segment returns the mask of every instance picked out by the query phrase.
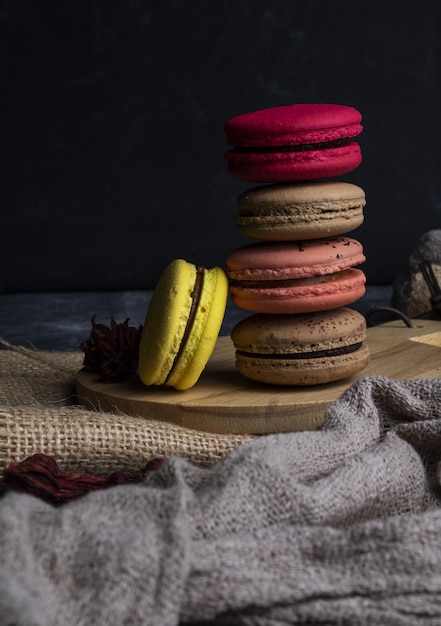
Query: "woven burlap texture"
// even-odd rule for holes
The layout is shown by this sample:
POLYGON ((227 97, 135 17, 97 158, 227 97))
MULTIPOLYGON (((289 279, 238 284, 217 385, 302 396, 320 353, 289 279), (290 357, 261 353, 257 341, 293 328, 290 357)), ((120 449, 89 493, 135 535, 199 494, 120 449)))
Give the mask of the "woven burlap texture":
POLYGON ((239 446, 208 468, 172 455, 140 484, 125 484, 89 494, 59 508, 25 494, 8 492, 0 502, 0 612, 5 624, 28 626, 99 626, 144 625, 293 626, 318 624, 329 626, 439 626, 441 622, 441 505, 440 497, 441 427, 441 380, 396 381, 374 376, 360 379, 329 407, 322 430, 268 435, 239 446))
POLYGON ((118 414, 88 410, 76 404, 75 391, 75 377, 82 365, 83 354, 79 352, 42 352, 9 345, 8 349, 0 350, 0 473, 12 459, 21 460, 35 453, 43 453, 53 456, 65 471, 81 470, 93 473, 109 473, 119 469, 130 474, 142 468, 149 459, 156 457, 168 457, 174 454, 202 465, 215 463, 235 447, 254 438, 249 436, 202 433, 164 422, 118 414))

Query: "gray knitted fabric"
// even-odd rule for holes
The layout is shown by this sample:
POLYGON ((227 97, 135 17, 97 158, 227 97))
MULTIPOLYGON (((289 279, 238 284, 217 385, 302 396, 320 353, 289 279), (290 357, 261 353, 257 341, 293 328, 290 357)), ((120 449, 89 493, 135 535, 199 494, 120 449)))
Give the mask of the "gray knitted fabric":
POLYGON ((34 497, 10 492, 0 502, 0 624, 13 626, 170 625, 195 622, 236 625, 282 626, 290 624, 365 625, 441 625, 441 515, 440 500, 441 420, 441 380, 395 382, 381 377, 365 377, 353 386, 327 410, 325 425, 321 431, 265 436, 239 447, 209 469, 172 456, 141 485, 124 485, 93 493, 64 506, 54 507, 34 497))

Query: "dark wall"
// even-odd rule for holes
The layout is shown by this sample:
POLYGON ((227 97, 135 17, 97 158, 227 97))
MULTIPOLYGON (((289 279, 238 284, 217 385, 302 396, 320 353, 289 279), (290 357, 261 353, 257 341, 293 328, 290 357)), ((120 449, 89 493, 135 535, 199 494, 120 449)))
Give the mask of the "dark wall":
POLYGON ((346 103, 361 110, 365 130, 360 138, 364 158, 361 166, 344 179, 361 185, 367 193, 365 224, 353 234, 364 244, 368 260, 364 267, 369 283, 390 283, 423 232, 440 226, 441 206, 441 67, 439 2, 311 0, 195 1, 91 0, 83 2, 17 0, 3 3, 1 12, 2 94, 6 96, 6 137, 0 144, 4 159, 0 291, 152 288, 166 264, 178 256, 201 264, 222 264, 233 247, 250 242, 239 237, 235 225, 237 195, 251 185, 228 177, 223 156, 226 146, 222 127, 231 116, 265 107, 302 102, 346 103))

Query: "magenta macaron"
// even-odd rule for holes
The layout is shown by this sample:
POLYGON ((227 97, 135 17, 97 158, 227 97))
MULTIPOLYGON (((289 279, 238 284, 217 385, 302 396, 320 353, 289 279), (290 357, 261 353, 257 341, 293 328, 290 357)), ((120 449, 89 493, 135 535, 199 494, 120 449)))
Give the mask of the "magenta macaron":
POLYGON ((224 130, 228 144, 233 147, 225 153, 229 172, 233 177, 250 182, 275 183, 336 177, 348 173, 360 165, 362 159, 360 147, 354 139, 362 132, 361 115, 355 108, 343 105, 331 104, 295 104, 269 108, 239 115, 229 120, 225 125, 224 130))

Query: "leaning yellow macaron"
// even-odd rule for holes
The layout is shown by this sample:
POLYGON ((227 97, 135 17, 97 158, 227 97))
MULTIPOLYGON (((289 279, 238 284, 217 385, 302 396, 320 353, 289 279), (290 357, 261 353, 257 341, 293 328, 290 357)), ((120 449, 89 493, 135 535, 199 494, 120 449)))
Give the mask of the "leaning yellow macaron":
POLYGON ((218 267, 209 268, 197 266, 182 259, 177 259, 168 265, 161 276, 152 296, 144 323, 140 344, 138 373, 142 382, 147 385, 167 385, 179 390, 185 390, 193 386, 198 380, 215 346, 225 313, 228 294, 228 280, 223 270, 218 267))

